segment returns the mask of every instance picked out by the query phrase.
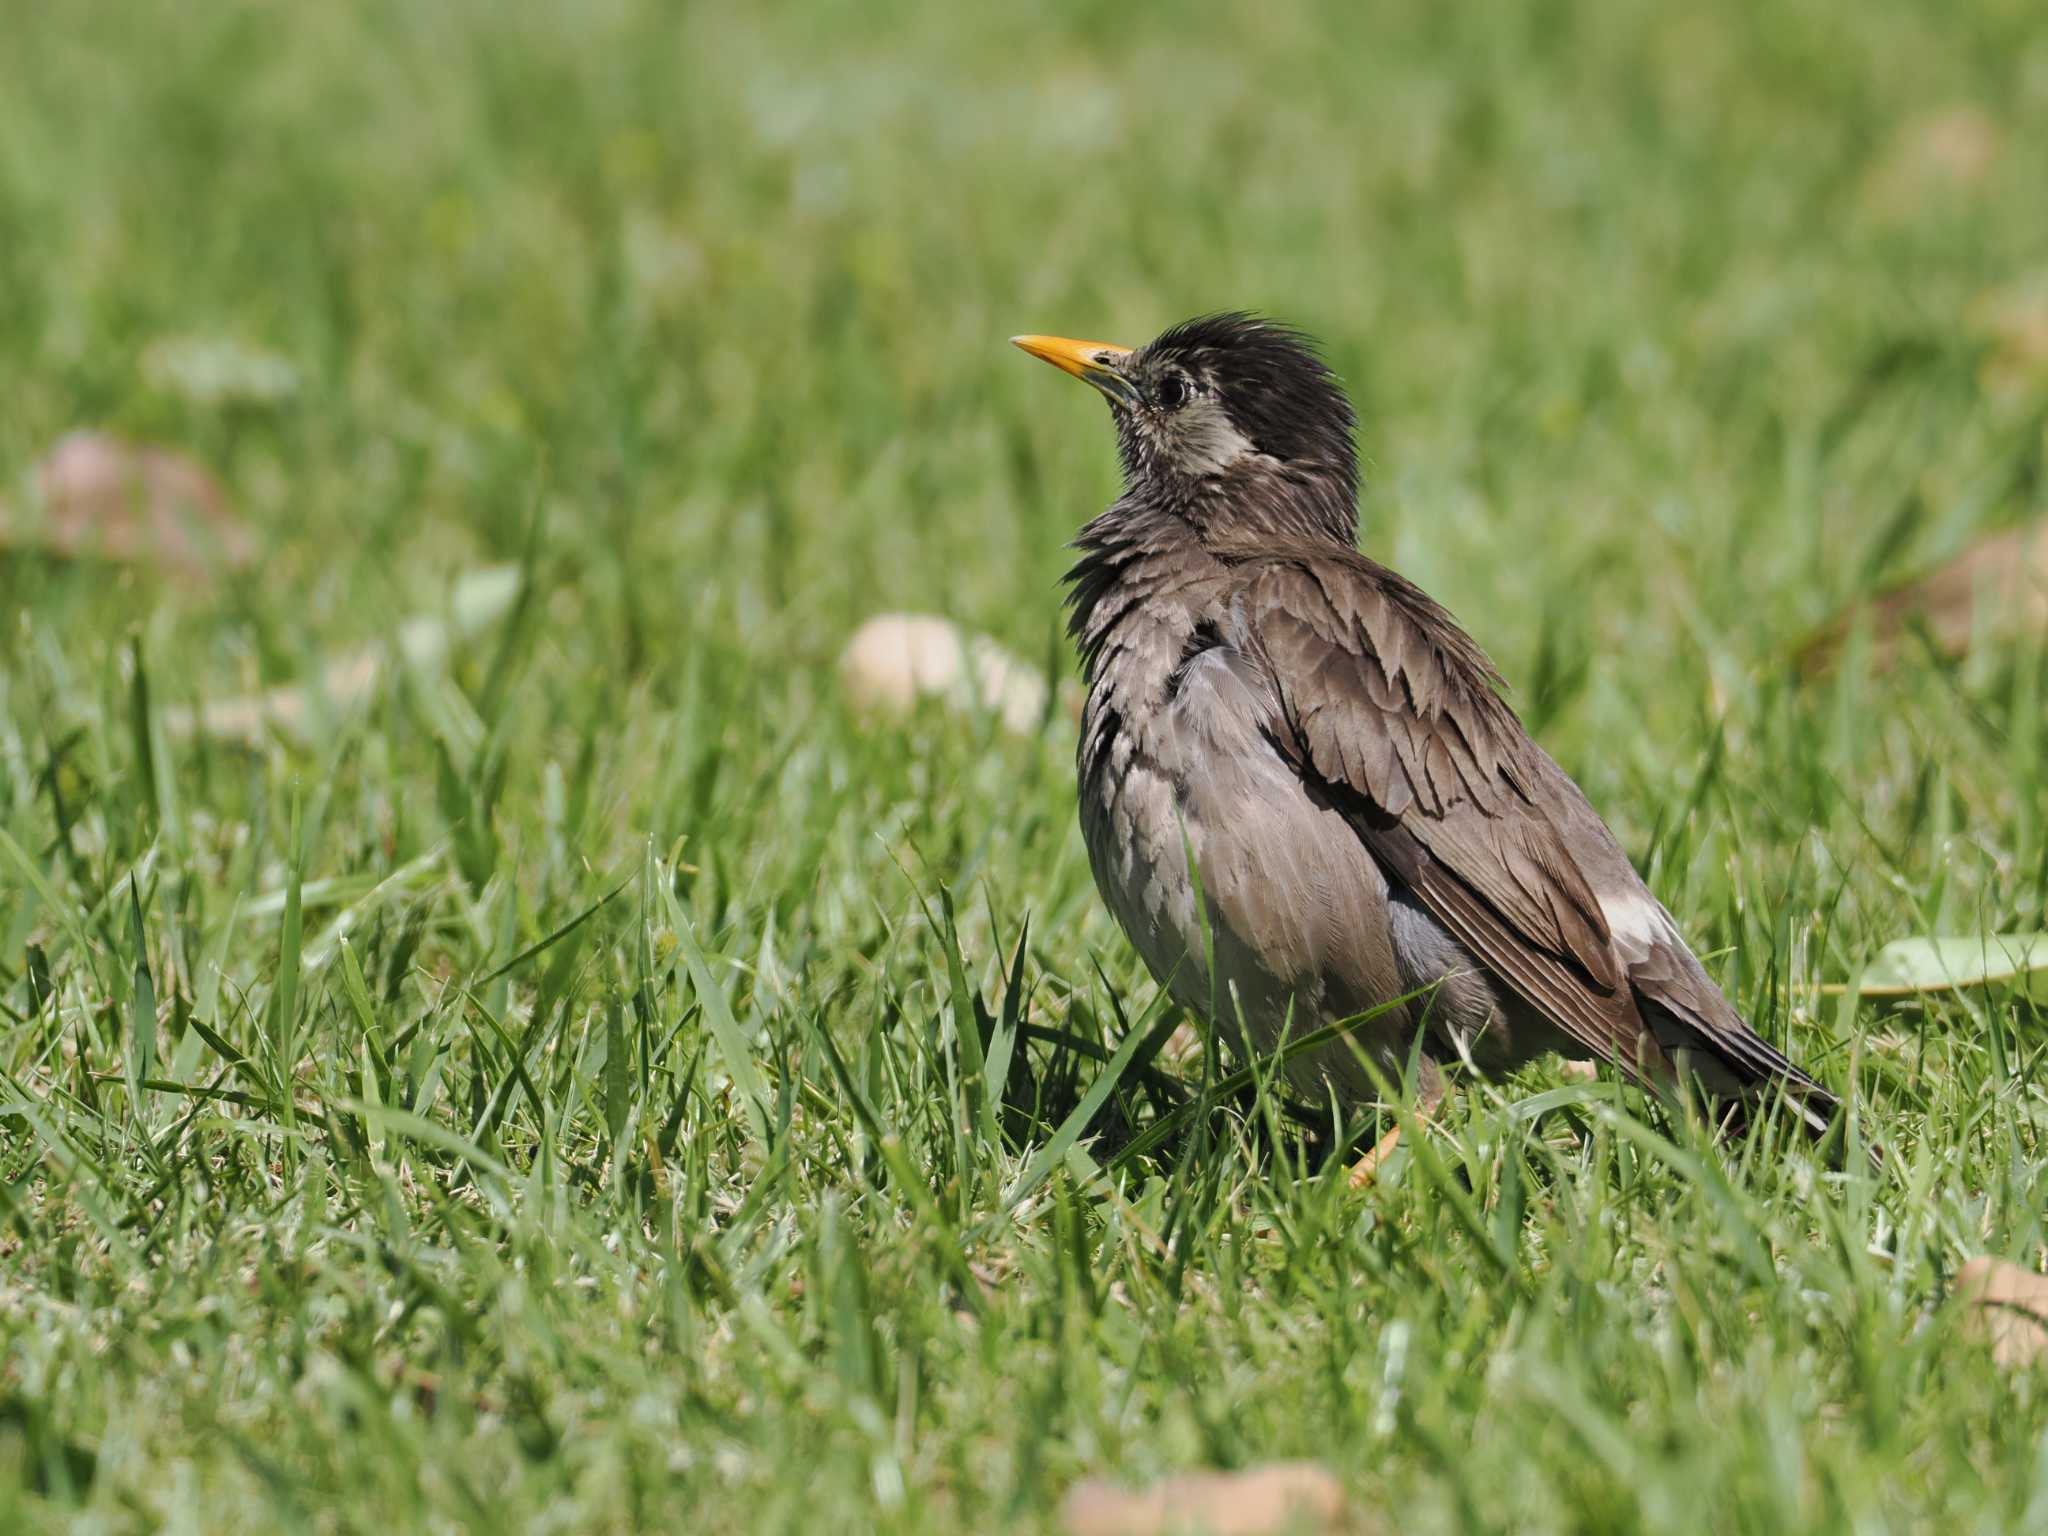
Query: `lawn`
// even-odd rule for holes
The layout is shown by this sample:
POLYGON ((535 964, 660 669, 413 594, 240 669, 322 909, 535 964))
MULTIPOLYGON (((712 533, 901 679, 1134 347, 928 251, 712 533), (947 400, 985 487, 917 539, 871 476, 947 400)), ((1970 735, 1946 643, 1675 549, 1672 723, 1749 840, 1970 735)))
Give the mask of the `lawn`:
POLYGON ((2048 347, 2011 318, 2048 292, 2048 30, 2036 0, 1306 4, 870 6, 14 0, 0 46, 0 491, 21 515, 51 445, 84 428, 176 449, 220 477, 259 558, 209 581, 157 562, 0 557, 0 1529, 121 1531, 1053 1531, 1073 1483, 1312 1458, 1340 1479, 1360 1533, 2048 1530, 2048 1374, 2000 1368, 1950 1298, 1967 1257, 2044 1263, 2048 1114, 2041 1009, 1999 989, 1884 1009, 1838 990, 1894 938, 2043 928, 2048 690, 2041 637, 1802 676, 1791 658, 1836 610, 1993 530, 2048 514, 2048 347), (833 660, 857 623, 886 608, 941 612, 1068 676, 1057 585, 1071 532, 1116 491, 1100 403, 1004 345, 1021 330, 1139 341, 1181 317, 1226 306, 1264 309, 1319 334, 1361 408, 1362 545, 1442 598, 1496 658, 1531 729, 1579 780, 1736 1001, 1887 1145, 1882 1172, 1833 1166, 1773 1126, 1724 1147, 1654 1103, 1547 1068, 1462 1089, 1368 1190, 1346 1179, 1347 1146, 1385 1123, 1217 1088, 1228 1063, 1187 1039, 1145 1059, 1174 1018, 1095 896, 1074 814, 1073 728, 1061 708, 1021 734, 972 709, 864 720, 844 700, 833 660), (372 686, 243 737, 185 729, 195 709, 309 679, 367 648, 372 686), (476 572, 505 566, 516 594, 436 647, 392 642, 476 572))

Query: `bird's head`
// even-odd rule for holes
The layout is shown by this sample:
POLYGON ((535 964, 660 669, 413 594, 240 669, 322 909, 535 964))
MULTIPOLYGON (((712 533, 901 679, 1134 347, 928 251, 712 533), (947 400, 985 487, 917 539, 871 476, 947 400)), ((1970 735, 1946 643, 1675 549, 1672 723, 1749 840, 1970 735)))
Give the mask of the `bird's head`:
POLYGON ((1129 495, 1200 507, 1206 517, 1286 530, 1328 533, 1348 544, 1353 538, 1357 481, 1353 410, 1340 384, 1304 334, 1246 313, 1205 316, 1173 327, 1140 348, 1035 335, 1012 338, 1021 349, 1095 386, 1111 402, 1129 495))

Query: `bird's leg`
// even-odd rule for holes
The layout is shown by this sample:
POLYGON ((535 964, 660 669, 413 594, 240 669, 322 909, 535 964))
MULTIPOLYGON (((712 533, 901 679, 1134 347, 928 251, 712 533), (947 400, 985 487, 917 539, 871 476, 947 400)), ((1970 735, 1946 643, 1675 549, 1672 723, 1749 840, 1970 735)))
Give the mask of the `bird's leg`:
POLYGON ((1349 1176, 1351 1187, 1356 1189, 1365 1187, 1375 1179, 1379 1165, 1398 1146, 1401 1135, 1400 1126, 1396 1124, 1352 1165, 1349 1176))
MULTIPOLYGON (((1433 1118, 1446 1096, 1447 1082, 1437 1064, 1426 1055, 1420 1059, 1415 1106, 1418 1118, 1433 1118)), ((1379 1165, 1399 1146, 1402 1129, 1398 1123, 1353 1164, 1349 1177, 1352 1189, 1362 1188, 1374 1181, 1379 1165)))

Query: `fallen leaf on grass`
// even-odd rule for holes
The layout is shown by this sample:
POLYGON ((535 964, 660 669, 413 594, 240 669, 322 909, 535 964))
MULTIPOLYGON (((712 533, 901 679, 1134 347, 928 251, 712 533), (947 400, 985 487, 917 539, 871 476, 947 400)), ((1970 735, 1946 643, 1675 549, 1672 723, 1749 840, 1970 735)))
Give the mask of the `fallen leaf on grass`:
POLYGON ((1966 1262, 1958 1273, 1956 1293, 1968 1310, 1967 1323, 1972 1329, 1989 1338, 1996 1363, 2011 1370, 2024 1367, 2048 1353, 2048 1278, 2010 1262, 1979 1256, 1966 1262))
MULTIPOLYGON (((1897 940, 1885 946, 1853 985, 1861 997, 1878 999, 1948 992, 1997 983, 2012 983, 2048 1001, 2048 933, 1918 937, 1897 940)), ((1851 989, 1851 983, 1828 983, 1818 989, 1825 994, 1839 995, 1851 989)))
POLYGON ((1971 303, 1964 317, 1968 329, 1989 347, 1979 375, 1986 392, 1995 396, 2023 396, 2048 384, 2048 271, 1990 288, 1971 303))
MULTIPOLYGON (((334 710, 348 706, 371 694, 393 656, 384 650, 373 648, 352 652, 322 668, 317 685, 289 685, 201 705, 197 710, 174 707, 164 711, 165 731, 180 736, 198 734, 256 745, 274 728, 298 735, 308 727, 316 699, 334 710)), ((455 643, 476 634, 510 610, 517 597, 521 576, 517 565, 486 567, 463 575, 454 584, 444 613, 412 616, 397 628, 395 656, 420 669, 438 669, 455 643)))
POLYGON ((849 697, 858 709, 906 715, 920 697, 938 697, 958 709, 989 708, 1014 732, 1036 730, 1046 711, 1048 688, 1045 676, 986 637, 967 632, 945 619, 927 615, 885 613, 865 621, 849 640, 839 660, 839 675, 849 697))
POLYGON ((76 432, 63 437, 35 469, 33 503, 19 511, 0 503, 0 548, 33 551, 68 559, 97 558, 169 569, 189 579, 204 579, 221 567, 244 567, 254 559, 256 542, 231 509, 226 494, 205 467, 175 451, 96 432, 76 432))
POLYGON ((1966 653, 1981 639, 1995 639, 2026 630, 2048 633, 2048 521, 1996 533, 1974 542, 1945 564, 1850 608, 1803 646, 1798 659, 1802 670, 1816 673, 1829 665, 1852 628, 1861 622, 1870 637, 1872 664, 1884 668, 1897 660, 1906 634, 1922 630, 1939 652, 1955 657, 1966 653))
POLYGON ((144 379, 154 387, 207 407, 227 404, 272 406, 288 401, 299 389, 298 371, 288 359, 227 337, 183 335, 163 337, 150 344, 139 361, 144 379))
POLYGON ((1270 1532, 1332 1530, 1344 1512, 1344 1496, 1335 1476, 1315 1463, 1272 1462, 1232 1473, 1196 1472, 1171 1476, 1144 1489, 1130 1490, 1096 1479, 1075 1485, 1062 1503, 1061 1518, 1069 1536, 1164 1536, 1168 1533, 1202 1533, 1206 1536, 1256 1536, 1270 1532))
POLYGON ((1971 104, 1959 104, 1906 121, 1863 181, 1862 196, 1866 209, 1886 218, 1911 218, 1939 199, 1976 190, 1986 182, 2002 154, 2005 138, 1998 124, 1985 111, 1971 104))

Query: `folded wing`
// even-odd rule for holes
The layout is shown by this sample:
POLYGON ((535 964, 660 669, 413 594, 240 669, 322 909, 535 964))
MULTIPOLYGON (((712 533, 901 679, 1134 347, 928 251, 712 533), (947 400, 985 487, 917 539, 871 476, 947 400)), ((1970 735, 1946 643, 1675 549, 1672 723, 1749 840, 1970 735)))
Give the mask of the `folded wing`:
POLYGON ((1336 559, 1321 549, 1298 558, 1270 556, 1245 564, 1228 608, 1232 642, 1264 658, 1280 700, 1270 734, 1307 782, 1339 806, 1371 852, 1482 965, 1583 1046, 1639 1079, 1671 1077, 1673 1052, 1704 1055, 1737 1086, 1782 1079, 1822 1127, 1832 1101, 1744 1023, 1694 958, 1575 786, 1531 739, 1499 693, 1499 678, 1477 645, 1418 587, 1359 555, 1336 559))

